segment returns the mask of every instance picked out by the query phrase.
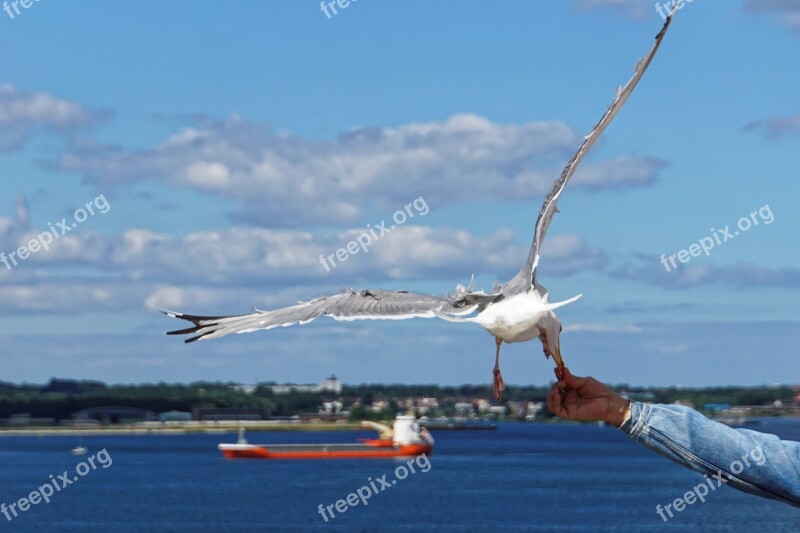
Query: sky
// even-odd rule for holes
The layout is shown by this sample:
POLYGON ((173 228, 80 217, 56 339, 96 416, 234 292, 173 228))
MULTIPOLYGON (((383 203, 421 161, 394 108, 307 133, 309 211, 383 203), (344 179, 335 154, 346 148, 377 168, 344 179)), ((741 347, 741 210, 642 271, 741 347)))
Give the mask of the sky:
MULTIPOLYGON (((42 383, 53 377, 101 380, 112 383, 219 381, 317 382, 334 372, 344 383, 490 383, 495 341, 479 326, 430 320, 339 322, 323 317, 310 324, 189 344, 163 333, 183 326, 159 309, 221 316, 279 307, 349 288, 399 289, 442 295, 474 276, 478 290, 513 277, 527 255, 538 209, 553 180, 649 48, 664 19, 650 0, 380 2, 360 0, 324 11, 318 1, 178 1, 129 7, 119 3, 38 1, 0 12, 0 250, 0 352, 0 381, 42 383), (368 235, 370 244, 336 258, 336 251, 368 235)), ((563 357, 574 373, 613 383, 662 386, 751 385, 800 382, 796 336, 800 331, 800 256, 797 242, 800 153, 800 2, 786 0, 696 1, 682 4, 654 61, 630 99, 568 185, 545 242, 539 277, 555 302, 583 293, 582 299, 561 309, 563 357)), ((544 385, 553 380, 552 365, 535 342, 504 345, 501 360, 506 383, 544 385)))

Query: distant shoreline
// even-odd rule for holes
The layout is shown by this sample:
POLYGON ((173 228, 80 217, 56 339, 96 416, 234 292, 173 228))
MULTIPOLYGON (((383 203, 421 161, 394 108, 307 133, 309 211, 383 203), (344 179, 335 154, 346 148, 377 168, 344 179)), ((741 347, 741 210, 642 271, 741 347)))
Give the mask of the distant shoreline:
MULTIPOLYGON (((167 435, 181 435, 194 433, 209 434, 236 434, 241 427, 248 431, 274 431, 278 432, 309 431, 328 432, 366 430, 356 422, 312 422, 308 423, 265 421, 244 421, 238 422, 207 423, 155 423, 151 425, 134 424, 130 425, 76 427, 72 426, 60 427, 48 426, 11 429, 6 428, 0 429, 0 437, 29 436, 51 437, 58 436, 136 436, 160 434, 167 435)), ((735 427, 759 425, 767 421, 800 422, 800 416, 787 416, 751 417, 709 417, 713 420, 735 427)), ((508 423, 535 424, 590 424, 592 423, 574 422, 556 418, 530 421, 506 420, 501 422, 508 423)), ((448 431, 448 428, 436 427, 431 431, 448 431)), ((478 427, 472 429, 479 430, 486 429, 478 427)), ((384 423, 390 424, 391 420, 384 423)))
POLYGON ((108 435, 131 436, 158 434, 173 434, 178 435, 194 433, 217 434, 235 433, 241 428, 251 431, 322 431, 326 432, 364 429, 357 423, 272 423, 268 422, 258 423, 248 421, 242 424, 229 423, 201 425, 173 424, 161 426, 122 425, 116 426, 92 427, 35 427, 12 429, 0 429, 0 437, 19 436, 94 436, 108 435))

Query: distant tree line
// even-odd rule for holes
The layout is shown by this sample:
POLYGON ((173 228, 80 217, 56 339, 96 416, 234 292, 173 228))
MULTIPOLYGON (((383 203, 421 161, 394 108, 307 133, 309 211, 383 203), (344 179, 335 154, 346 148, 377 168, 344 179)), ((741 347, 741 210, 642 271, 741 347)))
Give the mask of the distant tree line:
MULTIPOLYGON (((54 378, 45 385, 0 383, 0 419, 27 412, 30 416, 67 420, 74 412, 92 407, 111 406, 137 407, 158 413, 173 410, 190 412, 196 408, 236 408, 259 409, 267 416, 282 417, 317 412, 324 401, 339 400, 355 419, 389 419, 402 410, 400 400, 410 397, 428 397, 437 399, 441 412, 446 414, 452 411, 456 402, 480 398, 490 399, 492 393, 489 386, 464 385, 455 387, 434 385, 368 384, 345 386, 337 399, 329 392, 314 393, 293 391, 287 394, 273 394, 267 383, 260 384, 251 395, 235 389, 232 383, 199 382, 188 384, 107 385, 96 381, 79 381, 54 378), (388 407, 376 414, 367 408, 379 400, 385 400, 388 407)), ((699 408, 711 403, 737 405, 770 405, 776 400, 791 402, 795 389, 783 385, 779 387, 647 388, 618 385, 615 390, 628 393, 637 398, 657 403, 672 403, 678 400, 691 402, 699 408)), ((550 387, 522 386, 509 386, 504 392, 503 401, 543 402, 550 387)))

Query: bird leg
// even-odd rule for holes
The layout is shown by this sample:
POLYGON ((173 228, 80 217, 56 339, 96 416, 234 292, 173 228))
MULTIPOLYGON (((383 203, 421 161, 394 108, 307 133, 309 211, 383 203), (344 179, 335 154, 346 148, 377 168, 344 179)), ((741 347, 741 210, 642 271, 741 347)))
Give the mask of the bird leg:
POLYGON ((558 368, 563 372, 564 366, 563 359, 560 352, 560 348, 558 348, 554 351, 551 349, 549 341, 547 337, 547 333, 545 329, 539 326, 540 337, 543 347, 544 355, 548 358, 552 356, 555 361, 558 368))
POLYGON ((500 337, 496 337, 496 360, 493 372, 493 390, 495 399, 499 401, 501 397, 501 392, 505 389, 505 385, 503 380, 499 366, 499 358, 500 348, 502 343, 502 339, 500 337))
POLYGON ((563 375, 563 371, 565 366, 559 350, 558 349, 554 355, 554 358, 556 362, 558 368, 561 372, 563 375))

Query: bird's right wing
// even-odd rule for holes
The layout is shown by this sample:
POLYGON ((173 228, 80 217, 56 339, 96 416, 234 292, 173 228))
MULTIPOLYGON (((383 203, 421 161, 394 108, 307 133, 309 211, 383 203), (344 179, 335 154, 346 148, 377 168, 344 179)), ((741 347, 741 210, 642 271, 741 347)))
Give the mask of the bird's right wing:
POLYGON ((583 158, 623 106, 648 67, 656 53, 665 35, 677 8, 676 4, 656 38, 654 44, 646 56, 637 63, 632 77, 623 88, 619 89, 615 98, 603 116, 584 140, 577 151, 564 168, 561 175, 554 183, 544 201, 537 220, 530 252, 526 262, 518 274, 507 285, 521 285, 527 288, 535 284, 536 269, 538 265, 541 246, 551 221, 557 210, 557 202, 562 192, 583 158))
POLYGON ((289 307, 268 311, 257 310, 252 314, 232 316, 198 316, 169 311, 163 311, 169 316, 191 322, 194 327, 168 332, 169 335, 193 335, 184 342, 222 337, 231 333, 244 333, 284 326, 307 323, 324 314, 338 320, 348 321, 370 319, 387 319, 432 318, 437 317, 437 312, 444 312, 453 315, 469 314, 479 306, 472 299, 479 298, 481 293, 472 293, 460 294, 458 298, 443 298, 400 291, 370 290, 365 289, 360 291, 349 290, 337 295, 318 298, 289 307))

